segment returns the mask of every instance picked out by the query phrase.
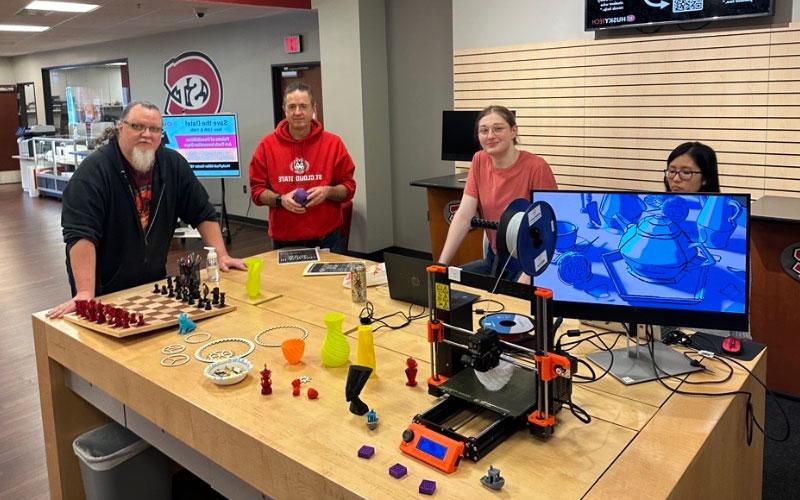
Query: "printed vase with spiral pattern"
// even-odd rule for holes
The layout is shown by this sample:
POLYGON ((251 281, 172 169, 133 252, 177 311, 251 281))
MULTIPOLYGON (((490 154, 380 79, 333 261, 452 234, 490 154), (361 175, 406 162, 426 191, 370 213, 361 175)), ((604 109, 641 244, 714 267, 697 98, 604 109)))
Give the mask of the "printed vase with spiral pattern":
POLYGON ((324 366, 331 367, 336 367, 341 366, 349 361, 350 350, 350 346, 342 331, 342 326, 344 319, 344 314, 339 312, 327 312, 323 318, 327 328, 327 332, 321 350, 321 358, 324 366))

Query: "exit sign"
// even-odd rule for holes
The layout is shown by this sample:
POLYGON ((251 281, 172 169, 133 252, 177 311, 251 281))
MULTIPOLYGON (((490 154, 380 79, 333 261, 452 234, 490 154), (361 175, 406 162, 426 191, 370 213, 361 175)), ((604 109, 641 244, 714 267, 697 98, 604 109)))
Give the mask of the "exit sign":
POLYGON ((302 52, 302 36, 298 34, 290 35, 284 37, 284 48, 286 53, 289 54, 298 53, 302 52))

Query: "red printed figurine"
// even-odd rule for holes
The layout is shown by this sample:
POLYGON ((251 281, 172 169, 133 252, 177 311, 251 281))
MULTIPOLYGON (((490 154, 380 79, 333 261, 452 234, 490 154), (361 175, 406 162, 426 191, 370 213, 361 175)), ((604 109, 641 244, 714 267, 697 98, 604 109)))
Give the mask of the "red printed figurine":
POLYGON ((294 379, 292 382, 293 390, 292 392, 293 396, 299 396, 300 394, 300 387, 301 383, 300 379, 294 379))
POLYGON ((412 387, 416 387, 417 383, 415 379, 417 374, 417 362, 413 357, 409 357, 406 362, 407 366, 405 373, 408 379, 406 385, 412 387))
POLYGON ((261 380, 261 395, 268 395, 272 394, 271 379, 271 371, 267 369, 266 365, 265 363, 264 368, 261 372, 260 370, 261 380))
POLYGON ((313 388, 309 388, 307 392, 307 397, 312 400, 318 398, 319 394, 317 390, 313 388))

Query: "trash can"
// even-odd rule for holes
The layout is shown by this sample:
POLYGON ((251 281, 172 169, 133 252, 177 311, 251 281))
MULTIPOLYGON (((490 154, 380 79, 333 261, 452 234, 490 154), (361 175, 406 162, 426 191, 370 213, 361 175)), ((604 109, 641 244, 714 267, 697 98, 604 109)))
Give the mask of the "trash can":
POLYGON ((169 467, 166 457, 135 434, 115 422, 111 422, 81 435, 73 441, 73 450, 80 460, 81 475, 87 500, 102 500, 106 499, 123 500, 130 500, 146 498, 150 500, 169 500, 171 496, 171 480, 169 467))

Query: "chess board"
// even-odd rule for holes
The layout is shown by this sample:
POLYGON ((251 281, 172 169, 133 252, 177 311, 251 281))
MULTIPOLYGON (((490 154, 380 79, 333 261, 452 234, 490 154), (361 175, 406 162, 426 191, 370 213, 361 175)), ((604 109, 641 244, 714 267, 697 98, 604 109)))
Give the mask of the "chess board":
POLYGON ((167 296, 155 293, 145 287, 140 287, 130 291, 105 296, 97 298, 101 303, 123 308, 133 314, 144 314, 145 326, 137 326, 133 321, 128 328, 116 327, 107 323, 99 324, 79 316, 74 312, 63 316, 66 320, 89 329, 108 335, 119 338, 131 336, 178 325, 178 317, 181 312, 185 312, 191 320, 195 321, 234 311, 236 307, 227 303, 221 307, 214 305, 211 310, 200 309, 196 307, 167 296))

